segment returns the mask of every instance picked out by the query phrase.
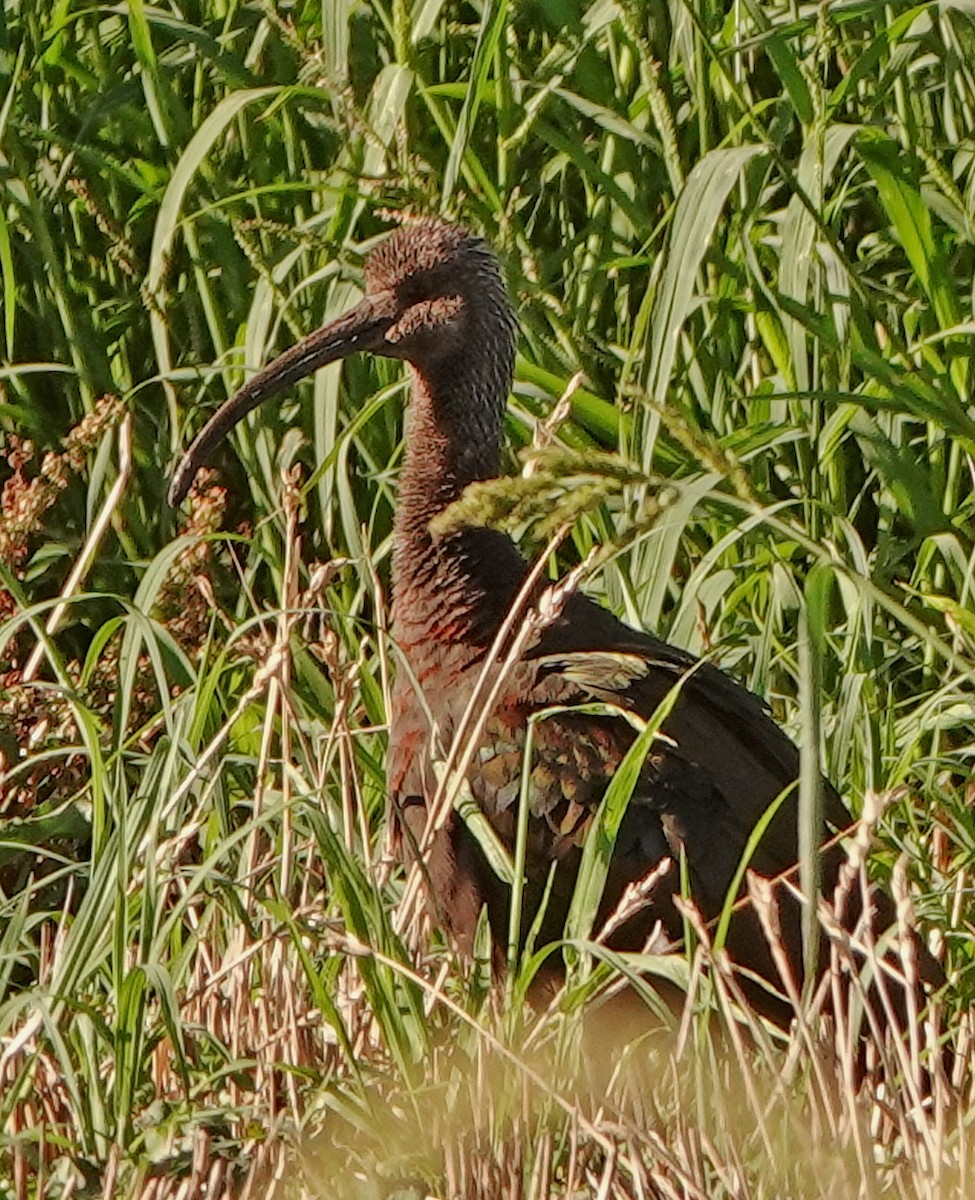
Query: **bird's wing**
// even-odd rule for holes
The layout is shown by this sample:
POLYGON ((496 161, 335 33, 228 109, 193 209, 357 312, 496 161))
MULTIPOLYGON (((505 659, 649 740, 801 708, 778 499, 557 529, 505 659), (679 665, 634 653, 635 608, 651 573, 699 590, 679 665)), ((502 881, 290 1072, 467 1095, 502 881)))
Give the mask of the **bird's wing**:
MULTIPOLYGON (((779 796, 791 789, 765 834, 752 864, 765 875, 791 869, 797 858, 797 787, 800 759, 796 747, 770 717, 761 701, 717 668, 648 635, 632 630, 580 596, 575 607, 567 608, 564 620, 549 627, 532 654, 542 679, 569 681, 583 693, 630 710, 646 720, 675 687, 679 689, 673 708, 661 727, 665 736, 645 773, 650 792, 645 801, 660 813, 669 843, 680 842, 688 856, 739 859, 752 830, 779 796)), ((826 783, 824 794, 826 827, 844 828, 850 820, 836 792, 826 783)))

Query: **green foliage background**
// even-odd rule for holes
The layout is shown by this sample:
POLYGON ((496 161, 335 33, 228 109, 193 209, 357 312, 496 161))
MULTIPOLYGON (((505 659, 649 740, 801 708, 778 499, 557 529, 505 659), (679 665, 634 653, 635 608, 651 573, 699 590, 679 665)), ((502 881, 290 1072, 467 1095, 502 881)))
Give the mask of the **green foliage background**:
MULTIPOLYGON (((391 362, 352 360, 243 424, 216 465, 227 495, 211 489, 189 520, 196 558, 164 501, 170 467, 194 430, 250 371, 351 302, 364 254, 398 213, 442 213, 482 232, 499 253, 523 326, 508 433, 521 448, 577 370, 586 373, 545 474, 544 508, 569 515, 580 475, 590 484, 562 566, 601 543, 617 548, 586 586, 622 616, 716 660, 761 694, 858 812, 867 791, 889 797, 878 874, 906 849, 917 908, 945 953, 960 1013, 971 996, 971 810, 975 419, 970 393, 975 279, 975 16, 969 4, 622 2, 353 3, 347 0, 93 4, 5 0, 0 20, 0 421, 7 458, 0 539, 0 1048, 34 1031, 5 1062, 0 1114, 22 1161, 65 1173, 118 1156, 133 1195, 155 1161, 189 1172, 193 1130, 205 1125, 233 1160, 248 1122, 270 1129, 260 1073, 284 1069, 296 1115, 327 1081, 362 1081, 333 989, 345 961, 315 938, 326 919, 403 962, 410 957, 387 921, 399 884, 380 871, 387 667, 382 594, 402 433, 403 371, 391 362), (253 944, 241 993, 267 1001, 273 970, 296 977, 333 1035, 287 1067, 185 1010, 205 971, 242 955, 253 944), (20 1121, 44 1060, 66 1081, 55 1121, 65 1149, 52 1157, 20 1121), (113 500, 125 435, 114 417, 67 458, 41 463, 111 393, 131 416, 132 470, 113 500), (48 635, 42 631, 77 562, 79 590, 48 635), (281 467, 302 463, 300 503, 282 504, 281 467), (274 636, 290 665, 272 680, 261 671, 274 636), (153 1060, 171 1053, 174 1084, 161 1090, 153 1060), (313 586, 306 563, 348 559, 313 586), (146 1129, 182 1130, 162 1151, 146 1129), (628 469, 602 468, 602 451, 619 451, 628 469), (298 600, 316 619, 288 624, 298 600), (24 668, 40 640, 36 680, 24 668)), ((418 983, 375 963, 362 981, 391 1075, 406 1078, 430 1050, 418 983)), ((513 522, 532 545, 530 505, 513 522)))

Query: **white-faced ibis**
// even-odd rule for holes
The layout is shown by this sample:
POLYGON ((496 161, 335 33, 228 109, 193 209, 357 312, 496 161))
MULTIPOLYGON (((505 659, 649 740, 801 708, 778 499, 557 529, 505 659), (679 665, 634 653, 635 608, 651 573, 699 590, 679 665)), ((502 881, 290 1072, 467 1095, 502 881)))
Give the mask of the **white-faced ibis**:
MULTIPOLYGON (((244 414, 322 366, 358 351, 405 359, 412 372, 405 456, 397 503, 393 568, 393 633, 406 668, 397 672, 391 717, 388 777, 395 812, 414 847, 419 842, 438 782, 433 764, 451 743, 505 617, 529 570, 510 538, 493 529, 469 527, 438 535, 430 524, 473 483, 498 473, 504 411, 513 371, 517 324, 496 259, 483 240, 438 219, 400 226, 370 254, 365 266, 365 296, 352 311, 309 336, 264 368, 218 411, 194 441, 173 478, 169 503, 178 505, 212 450, 244 414), (439 747, 432 742, 430 718, 436 722, 439 747)), ((770 879, 791 871, 797 862, 798 752, 755 697, 714 666, 629 627, 581 594, 571 594, 561 612, 512 666, 485 721, 467 775, 472 794, 503 843, 513 844, 527 725, 530 715, 552 707, 560 710, 535 724, 525 902, 525 930, 535 914, 554 863, 554 880, 537 944, 557 939, 562 931, 585 837, 603 792, 635 735, 631 724, 594 703, 606 702, 647 718, 680 679, 683 688, 642 771, 617 839, 598 923, 615 909, 627 884, 643 879, 664 856, 686 863, 693 898, 707 921, 720 912, 751 833, 779 793, 789 792, 751 858, 751 869, 770 879)), ((462 947, 468 946, 484 905, 497 943, 506 944, 510 895, 466 824, 454 813, 437 835, 424 863, 436 914, 462 947)), ((658 920, 675 941, 683 930, 672 896, 680 887, 675 866, 643 910, 616 929, 608 941, 616 949, 639 949, 658 920)), ((732 923, 727 947, 736 962, 776 984, 780 981, 755 915, 746 908, 732 923)), ((800 905, 786 897, 781 913, 785 947, 796 976, 800 977, 800 905)), ((830 785, 824 785, 824 837, 849 823, 845 808, 830 785)), ((844 856, 835 847, 822 854, 822 880, 828 893, 844 856)))

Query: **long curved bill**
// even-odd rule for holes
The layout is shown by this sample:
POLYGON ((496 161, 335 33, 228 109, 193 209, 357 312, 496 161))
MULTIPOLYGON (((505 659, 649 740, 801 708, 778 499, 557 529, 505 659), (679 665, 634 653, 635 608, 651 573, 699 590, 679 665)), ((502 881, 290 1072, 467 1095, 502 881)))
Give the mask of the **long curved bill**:
POLYGON ((296 382, 324 366, 359 350, 377 350, 382 348, 383 336, 392 323, 389 307, 379 298, 366 298, 354 309, 295 344, 256 374, 232 397, 221 406, 196 437, 180 462, 172 479, 167 500, 171 507, 177 507, 186 496, 198 471, 237 423, 264 400, 279 394, 296 382))

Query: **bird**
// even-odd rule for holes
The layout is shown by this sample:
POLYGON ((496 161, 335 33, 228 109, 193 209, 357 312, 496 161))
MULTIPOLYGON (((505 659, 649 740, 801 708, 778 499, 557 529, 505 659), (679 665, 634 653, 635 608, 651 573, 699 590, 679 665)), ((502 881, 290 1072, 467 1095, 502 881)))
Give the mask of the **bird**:
MULTIPOLYGON (((443 790, 442 764, 453 739, 467 733, 472 743, 461 758, 462 787, 509 856, 514 850, 529 726, 532 730, 521 938, 535 925, 535 945, 554 943, 562 937, 586 841, 607 788, 637 735, 631 715, 645 722, 674 690, 673 702, 646 756, 619 826, 594 930, 656 869, 660 875, 642 906, 627 914, 605 938, 610 949, 640 951, 655 932, 679 946, 684 930, 680 893, 683 885, 706 923, 720 917, 755 829, 779 801, 748 861, 749 870, 772 881, 797 877, 799 753, 759 699, 713 664, 628 625, 578 590, 570 589, 501 672, 496 661, 506 618, 521 593, 534 605, 546 590, 507 533, 481 526, 444 527, 439 518, 473 484, 499 476, 504 414, 513 379, 518 323, 497 258, 484 239, 441 217, 405 221, 371 250, 364 264, 364 295, 351 311, 300 341, 251 377, 214 415, 191 444, 173 476, 168 502, 177 507, 216 447, 247 412, 327 364, 362 352, 406 361, 412 379, 394 524, 391 630, 400 658, 391 699, 387 771, 391 805, 408 859, 419 854, 434 915, 462 952, 471 953, 481 912, 485 909, 496 948, 509 938, 511 889, 472 824, 451 807, 430 836, 430 810, 443 790)), ((753 909, 740 902, 730 923, 726 947, 757 1008, 782 1024, 789 1019, 779 967, 753 909)), ((836 838, 851 822, 837 790, 823 780, 820 873, 825 895, 835 887, 845 855, 836 838)), ((784 954, 796 979, 803 979, 801 903, 778 883, 784 954)))

